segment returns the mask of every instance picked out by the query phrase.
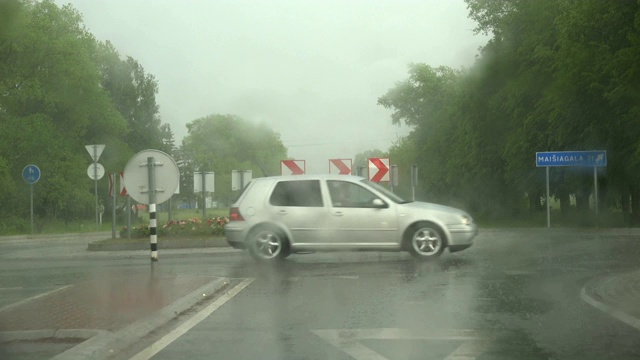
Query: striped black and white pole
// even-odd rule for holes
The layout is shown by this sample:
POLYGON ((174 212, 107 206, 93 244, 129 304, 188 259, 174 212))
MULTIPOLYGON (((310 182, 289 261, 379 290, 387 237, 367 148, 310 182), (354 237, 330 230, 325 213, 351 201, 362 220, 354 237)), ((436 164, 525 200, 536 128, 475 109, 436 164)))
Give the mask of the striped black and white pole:
POLYGON ((150 222, 149 226, 150 232, 150 239, 151 261, 158 261, 157 233, 156 203, 155 184, 155 162, 154 157, 148 157, 148 163, 147 161, 148 171, 148 177, 149 187, 148 191, 149 195, 149 212, 150 222))
POLYGON ((156 208, 156 204, 149 204, 150 218, 150 239, 151 261, 158 261, 157 240, 157 229, 156 208))

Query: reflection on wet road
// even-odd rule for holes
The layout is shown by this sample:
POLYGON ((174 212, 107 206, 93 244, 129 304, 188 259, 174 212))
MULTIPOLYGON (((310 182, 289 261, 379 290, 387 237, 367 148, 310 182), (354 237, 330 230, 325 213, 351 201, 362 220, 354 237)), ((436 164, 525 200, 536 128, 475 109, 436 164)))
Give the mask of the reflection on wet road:
POLYGON ((496 233, 470 251, 444 257, 436 261, 417 262, 402 254, 319 254, 294 256, 278 266, 257 265, 245 256, 225 266, 226 277, 254 277, 256 281, 235 299, 155 357, 168 360, 185 351, 195 358, 205 358, 208 354, 216 358, 331 359, 633 359, 640 358, 640 332, 597 310, 580 300, 580 291, 587 280, 633 267, 640 250, 640 240, 627 237, 594 237, 583 239, 566 235, 545 237, 496 233))
MULTIPOLYGON (((580 294, 585 285, 594 279, 634 269, 640 254, 640 237, 575 233, 568 231, 553 233, 537 231, 483 231, 475 246, 464 252, 445 255, 437 261, 415 262, 409 255, 394 253, 334 253, 294 255, 277 266, 259 265, 242 253, 219 255, 198 252, 164 253, 156 269, 158 276, 205 276, 235 279, 255 279, 247 287, 153 356, 157 359, 391 359, 636 359, 640 358, 640 331, 581 301, 580 294)), ((98 260, 74 259, 73 269, 90 268, 92 272, 113 271, 126 268, 133 272, 148 271, 148 260, 117 256, 98 260)), ((139 347, 114 358, 128 358, 156 341, 172 329, 166 328, 140 342, 139 347)), ((61 278, 77 279, 78 274, 70 270, 66 276, 61 262, 44 262, 61 278)), ((34 273, 25 266, 23 276, 34 273)))

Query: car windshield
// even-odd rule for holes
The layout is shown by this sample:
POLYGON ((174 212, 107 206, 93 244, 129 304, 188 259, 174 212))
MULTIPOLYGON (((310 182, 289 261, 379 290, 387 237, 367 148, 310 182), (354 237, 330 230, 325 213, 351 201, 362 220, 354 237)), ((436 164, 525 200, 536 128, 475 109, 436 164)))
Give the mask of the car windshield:
POLYGON ((371 187, 385 195, 387 198, 396 203, 406 203, 411 202, 404 199, 395 193, 383 186, 378 183, 370 181, 366 179, 362 179, 361 182, 371 187))

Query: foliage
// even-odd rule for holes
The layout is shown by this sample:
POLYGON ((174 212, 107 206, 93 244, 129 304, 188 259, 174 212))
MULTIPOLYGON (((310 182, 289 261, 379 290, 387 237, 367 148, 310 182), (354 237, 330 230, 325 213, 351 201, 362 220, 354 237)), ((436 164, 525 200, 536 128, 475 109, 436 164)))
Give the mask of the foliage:
POLYGON ((185 189, 185 193, 193 193, 193 173, 203 171, 215 171, 215 196, 217 200, 226 203, 230 203, 236 195, 231 190, 231 170, 252 170, 254 177, 274 175, 279 173, 279 160, 286 158, 287 152, 278 134, 263 124, 253 124, 233 115, 212 115, 192 121, 187 125, 188 133, 182 141, 182 146, 178 152, 179 163, 181 167, 182 178, 181 189, 185 189))
MULTIPOLYGON (((29 189, 21 179, 22 169, 28 164, 35 164, 41 168, 41 178, 34 186, 34 209, 39 226, 38 230, 57 219, 68 222, 93 216, 94 184, 86 175, 86 169, 91 161, 84 147, 90 144, 107 144, 100 161, 109 173, 121 171, 132 154, 144 148, 168 149, 172 135, 168 126, 161 129, 155 98, 157 83, 152 75, 148 74, 134 58, 122 60, 111 44, 98 42, 83 25, 81 15, 70 5, 59 7, 52 1, 8 0, 0 2, 0 128, 0 178, 4 186, 0 196, 3 206, 0 210, 0 229, 10 229, 11 218, 29 218, 29 189)), ((107 197, 101 190, 100 197, 107 197)))
MULTIPOLYGON (((526 210, 522 201, 526 195, 529 211, 535 213, 542 209, 540 200, 544 186, 544 170, 535 168, 535 151, 607 150, 609 161, 606 171, 599 174, 601 202, 613 210, 619 208, 640 217, 640 105, 640 4, 633 1, 559 0, 520 1, 467 0, 470 17, 478 23, 476 32, 492 35, 472 68, 459 70, 413 63, 409 68, 408 79, 397 84, 377 101, 380 105, 393 110, 391 119, 394 124, 404 123, 414 128, 411 134, 390 149, 390 156, 406 170, 413 163, 419 164, 419 183, 426 198, 465 207, 487 220, 514 216, 526 210)), ((560 202, 563 215, 571 210, 570 197, 575 196, 577 209, 587 209, 594 179, 581 169, 561 168, 551 170, 551 192, 560 202)))

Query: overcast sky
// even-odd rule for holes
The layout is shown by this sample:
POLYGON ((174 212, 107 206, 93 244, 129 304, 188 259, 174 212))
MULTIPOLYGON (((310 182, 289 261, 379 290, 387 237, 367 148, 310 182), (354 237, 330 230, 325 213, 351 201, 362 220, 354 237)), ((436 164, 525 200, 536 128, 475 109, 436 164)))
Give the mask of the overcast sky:
POLYGON ((387 150, 393 140, 408 133, 407 126, 398 127, 391 124, 390 111, 376 104, 378 98, 407 76, 407 65, 412 62, 455 67, 472 65, 479 47, 486 43, 486 38, 473 33, 474 23, 470 21, 464 0, 342 0, 274 0, 268 1, 204 0, 56 0, 60 4, 70 3, 83 14, 84 23, 99 41, 110 40, 120 53, 137 59, 147 71, 155 76, 160 87, 157 96, 162 122, 171 124, 178 144, 187 133, 185 125, 198 118, 215 113, 236 114, 248 120, 268 123, 281 137, 292 158, 306 160, 308 173, 327 173, 330 158, 354 158, 355 154, 372 149, 387 150))

